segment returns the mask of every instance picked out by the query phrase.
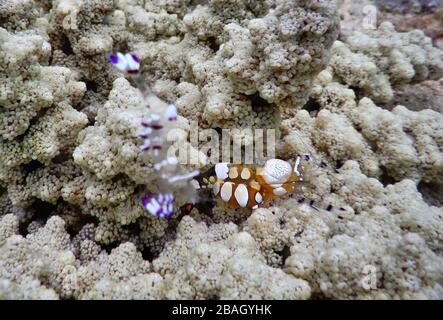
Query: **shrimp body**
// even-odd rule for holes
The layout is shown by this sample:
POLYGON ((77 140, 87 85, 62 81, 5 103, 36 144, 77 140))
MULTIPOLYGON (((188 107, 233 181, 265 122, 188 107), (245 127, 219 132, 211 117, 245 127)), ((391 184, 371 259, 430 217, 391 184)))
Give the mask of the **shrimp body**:
POLYGON ((235 208, 250 208, 255 209, 264 204, 276 198, 294 193, 297 183, 303 181, 300 164, 300 160, 298 157, 295 165, 291 165, 289 162, 278 159, 270 159, 261 167, 256 167, 244 165, 235 165, 227 163, 219 163, 215 165, 215 175, 210 177, 205 181, 212 187, 213 195, 235 208))

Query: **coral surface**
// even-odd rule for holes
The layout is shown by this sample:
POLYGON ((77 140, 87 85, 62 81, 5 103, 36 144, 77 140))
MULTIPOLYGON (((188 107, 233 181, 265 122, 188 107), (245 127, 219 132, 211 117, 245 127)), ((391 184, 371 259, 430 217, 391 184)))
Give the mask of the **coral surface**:
MULTIPOLYGON (((365 30, 363 21, 375 3, 383 18, 407 14, 435 18, 442 9, 432 1, 404 1, 396 12, 391 6, 399 1, 344 1, 320 0, 88 0, 3 0, 0 5, 0 299, 443 299, 443 81, 443 51, 437 47, 438 31, 414 30, 385 21, 365 30), (306 184, 302 194, 276 199, 272 205, 254 209, 233 209, 221 201, 201 196, 192 210, 184 210, 185 198, 177 202, 172 219, 161 219, 148 214, 139 201, 145 192, 158 192, 159 186, 154 157, 140 150, 140 125, 149 112, 133 78, 125 78, 106 61, 109 53, 132 52, 140 58, 143 78, 155 96, 177 107, 178 115, 172 145, 190 150, 192 161, 180 166, 185 170, 207 171, 211 167, 207 156, 190 136, 211 127, 219 135, 223 129, 275 129, 277 158, 293 161, 297 155, 310 155, 314 161, 306 164, 306 184), (314 199, 318 207, 300 199, 314 199)), ((233 132, 233 145, 254 145, 243 130, 233 132)))

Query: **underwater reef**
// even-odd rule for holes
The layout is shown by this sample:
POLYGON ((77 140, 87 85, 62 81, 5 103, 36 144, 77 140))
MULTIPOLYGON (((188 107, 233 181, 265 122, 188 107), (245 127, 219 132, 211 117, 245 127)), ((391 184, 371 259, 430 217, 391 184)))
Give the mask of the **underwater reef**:
MULTIPOLYGON (((221 0, 2 0, 0 4, 0 299, 443 299, 443 24, 443 5, 439 1, 221 0), (310 187, 302 196, 343 210, 316 208, 294 197, 280 197, 271 205, 255 208, 233 208, 219 198, 184 212, 185 199, 176 200, 173 218, 163 219, 148 213, 139 200, 147 192, 158 193, 156 158, 140 149, 140 121, 150 115, 132 79, 115 69, 107 58, 114 52, 132 52, 140 59, 140 73, 154 96, 177 108, 176 126, 180 129, 175 143, 194 151, 195 161, 180 166, 185 172, 211 170, 209 159, 189 137, 197 123, 198 129, 275 129, 277 136, 276 157, 288 161, 306 153, 337 171, 318 167, 310 173, 310 187), (377 9, 376 24, 373 28, 361 28, 361 18, 377 9)), ((250 145, 256 143, 240 130, 233 136, 235 144, 250 145)))

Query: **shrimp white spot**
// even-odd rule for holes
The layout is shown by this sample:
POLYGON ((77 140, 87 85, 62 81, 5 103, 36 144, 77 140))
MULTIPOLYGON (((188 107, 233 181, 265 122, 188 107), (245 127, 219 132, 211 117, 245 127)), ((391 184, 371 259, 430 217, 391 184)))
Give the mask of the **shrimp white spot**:
POLYGON ((271 159, 266 162, 262 172, 263 177, 268 184, 273 185, 282 184, 288 181, 290 177, 292 172, 292 168, 290 164, 286 161, 278 159, 271 159))
POLYGON ((280 187, 276 188, 273 191, 274 195, 281 196, 287 193, 287 192, 284 188, 280 187))
POLYGON ((257 192, 255 195, 255 199, 256 203, 261 204, 263 202, 263 198, 261 194, 262 193, 257 192))
POLYGON ((238 172, 237 167, 232 167, 229 172, 229 178, 232 179, 236 179, 238 176, 238 172))
POLYGON ((251 177, 251 173, 249 169, 245 168, 243 168, 241 172, 241 178, 245 180, 247 180, 251 177))
POLYGON ((226 182, 225 184, 224 182, 221 188, 220 194, 223 201, 228 202, 230 199, 232 195, 232 189, 233 183, 231 182, 226 182))
POLYGON ((213 186, 213 192, 216 197, 220 191, 220 182, 216 182, 213 186))
POLYGON ((249 195, 247 187, 243 184, 240 184, 236 189, 234 195, 239 205, 244 208, 245 206, 246 208, 249 199, 249 195))
POLYGON ((251 188, 252 188, 258 191, 261 189, 261 185, 255 180, 252 180, 249 184, 251 188))
POLYGON ((301 158, 299 156, 296 158, 296 162, 294 168, 294 172, 298 175, 296 176, 301 176, 301 174, 298 169, 301 161, 301 158))
POLYGON ((225 180, 228 176, 229 170, 228 163, 219 163, 215 165, 215 171, 218 179, 221 180, 225 180))
POLYGON ((199 189, 201 188, 200 184, 197 180, 193 179, 190 183, 192 187, 193 186, 195 189, 199 189))

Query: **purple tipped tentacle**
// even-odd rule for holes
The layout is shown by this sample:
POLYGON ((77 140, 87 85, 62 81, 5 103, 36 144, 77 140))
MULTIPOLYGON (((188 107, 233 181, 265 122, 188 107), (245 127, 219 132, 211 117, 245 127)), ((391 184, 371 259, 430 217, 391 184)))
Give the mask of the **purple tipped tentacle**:
POLYGON ((114 65, 118 63, 119 58, 115 55, 112 54, 108 56, 108 60, 113 64, 114 64, 114 65))
POLYGON ((131 54, 132 57, 135 62, 140 63, 140 60, 138 56, 134 54, 131 54))

